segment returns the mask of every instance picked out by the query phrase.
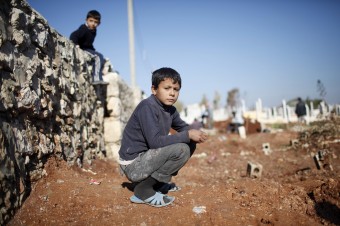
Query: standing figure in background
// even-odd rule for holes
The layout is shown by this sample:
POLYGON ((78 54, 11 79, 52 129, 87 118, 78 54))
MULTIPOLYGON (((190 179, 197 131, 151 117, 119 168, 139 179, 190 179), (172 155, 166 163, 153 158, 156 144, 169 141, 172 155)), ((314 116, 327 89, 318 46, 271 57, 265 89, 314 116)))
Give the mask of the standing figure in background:
POLYGON ((212 128, 213 120, 211 111, 208 103, 206 103, 204 108, 204 112, 202 113, 201 118, 203 120, 201 120, 203 128, 207 129, 211 129, 212 128))
POLYGON ((233 111, 232 114, 232 119, 227 128, 227 133, 234 132, 238 133, 239 132, 238 129, 239 127, 244 125, 244 121, 242 116, 240 112, 238 111, 233 111))
POLYGON ((305 103, 300 97, 297 99, 298 101, 296 105, 295 112, 298 118, 298 122, 301 123, 306 123, 306 108, 305 103))
POLYGON ((202 113, 201 117, 201 121, 203 128, 208 128, 209 113, 208 110, 206 110, 202 113))
POLYGON ((192 129, 201 130, 199 129, 203 128, 203 126, 201 122, 196 118, 195 118, 193 122, 190 124, 190 128, 192 129))
POLYGON ((82 49, 90 53, 94 57, 93 74, 93 79, 92 84, 95 85, 101 84, 106 85, 109 83, 103 81, 102 75, 102 71, 104 64, 104 58, 102 54, 96 51, 93 45, 97 32, 97 28, 100 24, 101 16, 99 12, 95 10, 92 10, 88 12, 85 23, 81 25, 78 29, 71 33, 70 38, 71 41, 82 49))

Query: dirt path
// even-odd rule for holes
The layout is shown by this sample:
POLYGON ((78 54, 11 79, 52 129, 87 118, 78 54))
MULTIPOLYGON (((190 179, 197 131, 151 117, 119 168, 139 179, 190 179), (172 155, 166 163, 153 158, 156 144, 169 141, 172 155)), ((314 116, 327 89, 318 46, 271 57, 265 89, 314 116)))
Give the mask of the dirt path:
POLYGON ((241 139, 235 134, 220 134, 211 136, 207 143, 199 145, 197 150, 186 166, 180 172, 173 182, 182 187, 181 191, 170 193, 176 197, 174 204, 163 208, 156 208, 145 205, 130 203, 129 198, 132 194, 132 185, 126 178, 119 175, 116 163, 102 160, 95 160, 91 166, 86 166, 82 169, 74 167, 68 167, 62 162, 51 159, 46 168, 47 176, 35 184, 31 194, 9 225, 142 225, 298 225, 340 225, 340 182, 339 178, 340 166, 340 142, 333 142, 327 146, 332 153, 332 164, 333 170, 318 170, 312 157, 312 146, 300 145, 292 147, 290 141, 297 138, 297 132, 284 131, 276 133, 259 133, 250 135, 245 139, 241 139), (247 166, 249 161, 263 165, 261 178, 251 178, 247 176, 247 166), (271 151, 267 156, 262 149, 263 143, 269 143, 271 151), (101 184, 90 184, 92 178, 101 184))

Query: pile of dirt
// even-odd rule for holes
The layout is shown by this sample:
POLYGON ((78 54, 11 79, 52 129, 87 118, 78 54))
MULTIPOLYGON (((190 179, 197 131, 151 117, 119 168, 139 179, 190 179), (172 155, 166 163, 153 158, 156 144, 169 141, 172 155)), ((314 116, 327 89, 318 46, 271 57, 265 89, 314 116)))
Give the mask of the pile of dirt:
MULTIPOLYGON (((83 169, 68 166, 62 162, 51 158, 46 167, 47 175, 33 186, 32 193, 8 225, 201 225, 340 225, 340 138, 337 130, 327 129, 331 133, 319 132, 324 130, 326 123, 318 125, 312 125, 299 132, 295 129, 298 125, 293 125, 288 129, 280 132, 262 133, 253 133, 242 139, 236 134, 226 134, 225 131, 211 136, 207 142, 199 145, 194 155, 173 180, 182 190, 169 194, 176 197, 175 203, 163 208, 156 208, 146 205, 130 203, 129 198, 132 194, 133 185, 124 177, 120 175, 116 163, 106 160, 95 160, 91 166, 85 165, 83 169), (248 170, 250 165, 256 168, 255 176, 248 170), (318 162, 322 168, 316 167, 318 162), (319 131, 318 136, 314 131, 319 131)), ((339 121, 326 122, 336 128, 340 125, 339 121)))

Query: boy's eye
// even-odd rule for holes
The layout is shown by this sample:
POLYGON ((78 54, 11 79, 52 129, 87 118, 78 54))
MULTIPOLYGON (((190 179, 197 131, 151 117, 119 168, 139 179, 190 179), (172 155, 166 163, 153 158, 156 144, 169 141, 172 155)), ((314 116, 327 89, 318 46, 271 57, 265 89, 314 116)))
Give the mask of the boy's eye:
POLYGON ((179 88, 165 87, 163 88, 166 90, 173 89, 175 91, 179 91, 180 89, 179 88))

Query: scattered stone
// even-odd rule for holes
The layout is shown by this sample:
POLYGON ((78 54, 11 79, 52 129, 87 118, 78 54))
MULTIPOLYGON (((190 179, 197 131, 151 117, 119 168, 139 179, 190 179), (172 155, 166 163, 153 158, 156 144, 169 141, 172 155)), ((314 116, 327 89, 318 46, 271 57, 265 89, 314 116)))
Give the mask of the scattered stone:
POLYGON ((207 162, 210 164, 214 162, 217 158, 217 155, 216 154, 212 154, 208 160, 207 162))
POLYGON ((195 154, 191 157, 199 158, 203 158, 207 157, 207 154, 204 152, 203 152, 199 154, 195 154))
POLYGON ((299 175, 306 175, 310 173, 311 172, 311 168, 309 167, 305 167, 307 168, 300 169, 296 171, 296 174, 299 175))
POLYGON ((227 140, 226 136, 223 135, 218 137, 219 141, 222 141, 220 142, 227 140))

